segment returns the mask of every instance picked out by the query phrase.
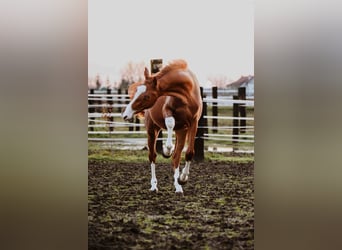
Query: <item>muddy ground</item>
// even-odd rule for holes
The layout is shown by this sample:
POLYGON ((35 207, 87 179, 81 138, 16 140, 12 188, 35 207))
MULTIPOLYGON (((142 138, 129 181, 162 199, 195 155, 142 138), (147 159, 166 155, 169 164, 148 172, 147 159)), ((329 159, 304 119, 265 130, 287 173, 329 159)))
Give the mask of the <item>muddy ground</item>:
POLYGON ((131 164, 105 163, 97 161, 90 161, 88 173, 88 237, 89 249, 253 249, 254 241, 254 164, 222 163, 192 163, 190 170, 189 182, 183 186, 184 196, 174 194, 173 175, 169 164, 157 164, 156 169, 159 192, 155 193, 150 192, 150 167, 147 163, 131 164))

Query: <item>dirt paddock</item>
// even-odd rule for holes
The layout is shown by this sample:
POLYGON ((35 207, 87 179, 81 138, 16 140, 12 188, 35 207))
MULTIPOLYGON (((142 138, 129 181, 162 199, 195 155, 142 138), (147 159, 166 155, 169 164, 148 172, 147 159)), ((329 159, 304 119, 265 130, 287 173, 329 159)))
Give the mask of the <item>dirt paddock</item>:
POLYGON ((145 163, 124 164, 89 161, 88 172, 88 237, 89 249, 254 249, 254 164, 222 163, 192 163, 190 170, 189 182, 183 186, 184 195, 175 195, 173 183, 173 175, 169 164, 156 164, 159 193, 150 192, 150 169, 149 164, 145 163))

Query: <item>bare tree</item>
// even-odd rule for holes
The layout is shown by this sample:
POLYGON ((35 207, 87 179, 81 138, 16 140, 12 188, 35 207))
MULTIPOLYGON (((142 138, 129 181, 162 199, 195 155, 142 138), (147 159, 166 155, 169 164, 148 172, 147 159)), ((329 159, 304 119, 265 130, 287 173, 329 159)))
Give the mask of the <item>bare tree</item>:
POLYGON ((135 82, 142 81, 143 79, 145 65, 144 62, 136 63, 129 61, 121 70, 121 83, 120 88, 125 88, 129 85, 135 82))
POLYGON ((227 84, 229 81, 228 77, 224 75, 215 75, 217 76, 212 76, 208 77, 208 79, 212 84, 212 86, 217 86, 219 88, 224 88, 227 84))
POLYGON ((95 78, 96 84, 96 89, 99 89, 102 84, 102 80, 99 74, 97 74, 95 78))

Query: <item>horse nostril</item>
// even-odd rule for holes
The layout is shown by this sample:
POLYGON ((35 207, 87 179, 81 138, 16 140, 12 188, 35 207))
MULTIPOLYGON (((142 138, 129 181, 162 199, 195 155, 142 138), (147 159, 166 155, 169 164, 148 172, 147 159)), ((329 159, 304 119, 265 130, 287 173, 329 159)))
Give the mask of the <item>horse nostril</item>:
POLYGON ((127 118, 127 115, 122 118, 125 120, 127 120, 128 116, 127 118))

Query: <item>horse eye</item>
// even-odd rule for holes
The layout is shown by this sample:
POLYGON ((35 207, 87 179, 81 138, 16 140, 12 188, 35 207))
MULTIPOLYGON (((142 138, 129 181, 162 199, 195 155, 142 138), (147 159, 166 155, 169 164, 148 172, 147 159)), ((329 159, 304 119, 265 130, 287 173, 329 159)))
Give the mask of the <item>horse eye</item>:
POLYGON ((142 99, 146 101, 150 99, 150 96, 146 95, 143 97, 144 98, 142 99))

